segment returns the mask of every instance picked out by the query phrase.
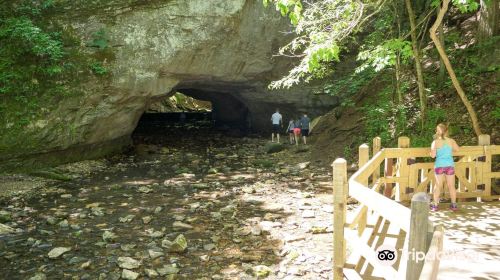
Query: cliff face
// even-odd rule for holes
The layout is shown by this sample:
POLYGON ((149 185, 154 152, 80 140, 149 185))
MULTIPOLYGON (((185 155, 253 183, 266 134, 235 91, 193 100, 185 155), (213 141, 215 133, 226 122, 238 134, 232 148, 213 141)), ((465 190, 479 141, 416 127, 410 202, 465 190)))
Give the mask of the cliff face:
POLYGON ((97 60, 109 73, 101 77, 88 75, 79 86, 80 95, 60 100, 53 110, 42 119, 36 120, 28 126, 29 135, 34 145, 21 151, 8 153, 3 159, 12 162, 31 154, 55 153, 59 156, 64 155, 70 160, 99 155, 123 146, 133 131, 140 117, 147 108, 151 100, 163 96, 167 96, 179 91, 197 98, 211 101, 217 116, 221 121, 234 122, 250 117, 255 131, 268 130, 269 116, 279 106, 286 118, 296 116, 301 110, 313 115, 323 113, 337 104, 336 98, 314 95, 311 87, 294 89, 286 92, 269 92, 266 88, 268 82, 281 76, 290 68, 289 60, 273 57, 279 47, 288 40, 283 31, 289 30, 286 20, 281 18, 275 11, 263 8, 261 2, 256 0, 192 0, 188 1, 166 0, 135 1, 115 0, 108 1, 98 0, 88 1, 60 0, 50 20, 80 40, 81 44, 70 48, 78 48, 81 53, 97 60), (101 47, 91 44, 97 40, 101 47))

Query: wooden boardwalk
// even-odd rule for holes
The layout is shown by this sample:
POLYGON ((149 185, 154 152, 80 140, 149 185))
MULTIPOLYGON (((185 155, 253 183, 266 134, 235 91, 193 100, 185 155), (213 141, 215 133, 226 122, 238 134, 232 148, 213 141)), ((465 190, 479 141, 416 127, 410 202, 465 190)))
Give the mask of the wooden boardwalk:
MULTIPOLYGON (((408 280, 463 279, 500 279, 500 209, 499 195, 491 192, 500 176, 495 163, 500 152, 500 146, 490 145, 490 135, 479 135, 478 146, 464 146, 454 153, 456 182, 458 186, 457 193, 459 201, 472 198, 493 201, 482 203, 460 203, 460 209, 456 212, 449 211, 447 204, 441 204, 442 210, 436 213, 429 213, 429 196, 436 186, 433 164, 429 159, 430 148, 410 148, 410 139, 406 137, 398 137, 398 148, 381 148, 380 138, 373 139, 373 156, 369 158, 369 146, 364 144, 359 147, 359 169, 348 179, 345 159, 338 159, 333 162, 334 224, 334 279, 404 279, 408 280), (360 203, 356 210, 347 217, 346 206, 348 195, 360 203), (394 258, 381 260, 386 252, 401 252, 394 258)), ((449 198, 445 190, 442 197, 449 198)))
POLYGON ((431 214, 431 220, 436 224, 441 224, 445 227, 445 232, 443 251, 443 256, 440 263, 438 279, 500 279, 500 202, 498 201, 478 203, 466 202, 459 204, 459 211, 455 212, 448 210, 448 204, 440 204, 440 211, 431 214))

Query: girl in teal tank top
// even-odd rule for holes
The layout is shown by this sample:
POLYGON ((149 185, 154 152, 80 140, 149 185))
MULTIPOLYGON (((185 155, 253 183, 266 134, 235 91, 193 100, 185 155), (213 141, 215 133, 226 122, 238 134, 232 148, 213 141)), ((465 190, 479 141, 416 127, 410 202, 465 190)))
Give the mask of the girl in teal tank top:
POLYGON ((436 158, 434 167, 436 181, 433 190, 433 202, 431 205, 431 211, 437 211, 440 199, 440 195, 442 184, 446 181, 450 193, 451 201, 450 209, 454 211, 458 209, 456 202, 455 177, 453 154, 451 153, 458 151, 459 147, 453 139, 447 137, 447 126, 444 124, 439 124, 436 129, 436 140, 434 140, 431 146, 431 157, 436 158))

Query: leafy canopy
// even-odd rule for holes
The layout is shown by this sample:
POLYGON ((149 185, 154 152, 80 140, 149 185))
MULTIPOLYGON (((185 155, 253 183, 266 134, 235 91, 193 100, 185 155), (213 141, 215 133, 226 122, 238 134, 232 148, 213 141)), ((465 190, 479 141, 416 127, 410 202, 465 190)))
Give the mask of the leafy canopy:
MULTIPOLYGON (((292 24, 296 36, 292 41, 281 48, 279 54, 284 56, 298 58, 300 59, 297 65, 284 77, 270 84, 269 88, 288 88, 301 82, 307 82, 313 78, 321 78, 332 72, 333 68, 332 62, 338 62, 341 51, 351 35, 360 30, 363 24, 388 5, 392 1, 382 0, 320 0, 316 1, 294 0, 262 0, 265 7, 274 4, 275 8, 283 16, 287 16, 292 24)), ((405 63, 413 56, 410 42, 396 36, 390 38, 382 38, 375 44, 371 44, 359 53, 358 59, 365 62, 357 71, 361 71, 368 67, 372 67, 377 71, 393 65, 397 56, 405 63)), ((453 5, 463 12, 471 12, 477 10, 479 6, 478 2, 474 0, 452 0, 453 5)), ((431 7, 440 6, 441 0, 432 0, 431 7)))
POLYGON ((279 80, 271 83, 270 88, 278 88, 282 87, 287 88, 302 81, 308 81, 313 78, 320 77, 324 77, 331 69, 328 65, 332 62, 339 61, 339 56, 344 42, 350 34, 354 32, 359 25, 363 20, 367 7, 363 1, 347 0, 326 0, 309 2, 297 0, 263 0, 265 6, 273 3, 278 11, 284 16, 288 16, 293 26, 297 36, 289 43, 280 49, 279 54, 286 56, 300 58, 300 62, 286 76, 279 80))

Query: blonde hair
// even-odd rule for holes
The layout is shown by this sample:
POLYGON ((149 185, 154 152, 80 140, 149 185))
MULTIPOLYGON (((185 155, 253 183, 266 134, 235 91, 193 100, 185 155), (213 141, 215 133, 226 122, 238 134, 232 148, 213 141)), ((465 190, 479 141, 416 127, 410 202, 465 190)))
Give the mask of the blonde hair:
POLYGON ((448 127, 447 125, 443 123, 439 123, 437 126, 436 131, 435 138, 438 139, 444 140, 447 135, 448 137, 448 127))

